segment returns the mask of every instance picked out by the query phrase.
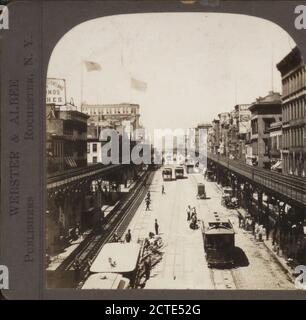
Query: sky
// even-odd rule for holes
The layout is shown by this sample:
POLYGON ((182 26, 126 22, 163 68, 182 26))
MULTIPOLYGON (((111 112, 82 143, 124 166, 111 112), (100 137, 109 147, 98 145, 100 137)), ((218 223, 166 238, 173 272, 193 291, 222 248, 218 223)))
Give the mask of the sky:
POLYGON ((48 69, 48 77, 66 79, 67 103, 73 98, 75 105, 80 105, 81 94, 84 102, 91 104, 112 104, 124 102, 139 103, 142 125, 150 130, 160 128, 189 128, 201 123, 210 123, 221 112, 230 112, 236 104, 252 103, 257 97, 266 95, 273 89, 281 93, 281 77, 275 65, 296 45, 289 34, 277 25, 266 20, 244 15, 209 13, 148 13, 111 16, 87 21, 73 28, 60 39, 51 56, 48 69), (131 88, 131 77, 147 83, 147 90, 143 92, 131 88), (101 71, 86 72, 83 59, 101 64, 101 71), (82 74, 83 72, 83 95, 81 92, 82 74))

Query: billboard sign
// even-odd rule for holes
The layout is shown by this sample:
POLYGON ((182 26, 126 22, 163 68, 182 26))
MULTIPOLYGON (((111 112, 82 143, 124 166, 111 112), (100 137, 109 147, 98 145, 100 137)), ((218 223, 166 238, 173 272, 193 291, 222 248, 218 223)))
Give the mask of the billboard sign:
POLYGON ((67 104, 66 103, 66 86, 65 79, 48 78, 47 80, 46 91, 46 103, 49 104, 54 104, 59 106, 67 104))

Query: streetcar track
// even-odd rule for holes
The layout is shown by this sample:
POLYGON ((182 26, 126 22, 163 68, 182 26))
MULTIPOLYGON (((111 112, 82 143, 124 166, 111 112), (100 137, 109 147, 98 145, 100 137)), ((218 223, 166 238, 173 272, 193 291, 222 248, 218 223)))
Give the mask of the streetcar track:
MULTIPOLYGON (((215 289, 224 289, 222 290, 228 289, 232 290, 233 289, 237 289, 237 282, 235 278, 234 270, 237 271, 237 269, 225 269, 209 268, 210 272, 210 277, 215 289)), ((212 210, 210 206, 210 203, 206 198, 204 205, 210 213, 212 210)), ((197 186, 198 181, 194 175, 189 176, 191 177, 192 182, 195 187, 197 186)), ((211 199, 218 198, 217 196, 213 197, 207 196, 211 199)), ((200 176, 202 177, 201 173, 200 176)))

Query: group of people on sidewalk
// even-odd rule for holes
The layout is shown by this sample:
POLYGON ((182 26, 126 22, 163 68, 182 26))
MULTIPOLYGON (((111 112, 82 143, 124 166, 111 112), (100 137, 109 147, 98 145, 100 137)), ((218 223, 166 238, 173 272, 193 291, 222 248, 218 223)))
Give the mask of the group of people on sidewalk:
POLYGON ((262 242, 265 236, 267 241, 269 237, 269 235, 268 230, 266 229, 264 225, 258 223, 249 215, 243 218, 243 216, 242 218, 239 212, 238 214, 239 224, 239 228, 242 228, 247 231, 251 231, 255 238, 255 239, 262 242))

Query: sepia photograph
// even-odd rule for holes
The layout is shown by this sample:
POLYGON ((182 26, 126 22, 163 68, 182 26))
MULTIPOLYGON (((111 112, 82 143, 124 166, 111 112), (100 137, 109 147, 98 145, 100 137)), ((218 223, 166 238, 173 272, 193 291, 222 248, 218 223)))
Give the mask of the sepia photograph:
POLYGON ((301 50, 287 31, 269 20, 241 14, 190 12, 164 12, 113 15, 85 21, 68 30, 55 46, 49 61, 46 81, 46 136, 45 147, 46 169, 46 209, 44 221, 45 250, 44 255, 45 285, 46 289, 65 288, 80 290, 126 289, 145 290, 149 289, 232 290, 305 290, 305 284, 299 276, 306 264, 306 70, 301 50))

